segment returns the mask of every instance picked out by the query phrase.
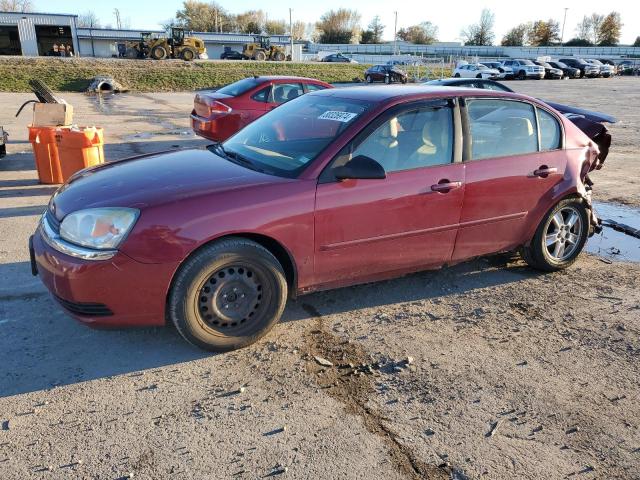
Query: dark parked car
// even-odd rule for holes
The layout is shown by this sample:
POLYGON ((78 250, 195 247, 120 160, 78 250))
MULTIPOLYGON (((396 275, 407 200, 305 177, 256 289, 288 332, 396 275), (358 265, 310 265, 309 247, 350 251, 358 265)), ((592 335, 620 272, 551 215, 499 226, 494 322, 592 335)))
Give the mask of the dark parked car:
POLYGON ((561 69, 565 78, 579 78, 581 75, 581 71, 577 68, 571 67, 562 62, 558 61, 549 61, 548 64, 555 68, 561 69))
POLYGON ((598 77, 600 74, 600 69, 598 66, 591 64, 580 58, 563 58, 559 60, 559 61, 571 67, 576 68, 580 70, 580 78, 587 77, 598 77))
POLYGON ((356 61, 348 57, 347 57, 341 53, 337 53, 335 54, 331 54, 324 57, 319 61, 323 62, 327 62, 348 63, 357 63, 356 61))
POLYGON ((243 60, 247 58, 240 52, 233 50, 229 49, 225 49, 220 55, 220 59, 227 60, 243 60))
POLYGON ((472 257, 519 249, 529 265, 546 272, 568 268, 581 252, 589 235, 599 228, 592 206, 588 172, 601 167, 605 154, 576 126, 544 102, 523 95, 476 89, 392 86, 333 89, 306 94, 258 118, 227 141, 204 148, 151 154, 100 165, 78 172, 54 194, 30 243, 32 267, 60 305, 76 318, 89 325, 107 327, 164 325, 169 320, 189 342, 210 350, 223 351, 246 346, 261 338, 278 322, 288 297, 343 286, 378 280, 461 262, 472 257))
POLYGON ((311 91, 333 88, 330 84, 317 80, 308 78, 287 76, 257 76, 244 79, 226 86, 215 91, 205 91, 197 93, 194 99, 194 108, 191 114, 191 126, 196 134, 205 138, 215 141, 223 141, 254 120, 279 105, 311 91))
POLYGON ((394 65, 375 65, 365 71, 365 79, 367 83, 377 82, 392 83, 397 82, 406 83, 408 77, 405 71, 394 65))
POLYGON ((534 61, 535 64, 541 66, 545 69, 545 79, 562 79, 564 76, 563 70, 558 68, 554 67, 550 64, 548 62, 534 61))

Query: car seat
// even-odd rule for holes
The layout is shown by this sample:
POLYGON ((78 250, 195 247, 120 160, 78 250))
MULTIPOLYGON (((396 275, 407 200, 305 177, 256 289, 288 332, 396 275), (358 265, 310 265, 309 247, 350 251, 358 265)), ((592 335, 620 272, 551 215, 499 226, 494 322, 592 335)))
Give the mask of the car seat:
POLYGON ((537 151, 537 139, 534 133, 533 125, 529 119, 521 117, 507 117, 501 124, 502 141, 497 145, 498 155, 516 155, 521 153, 525 153, 537 151))
POLYGON ((398 158, 398 137, 399 125, 397 117, 393 117, 382 125, 371 135, 360 144, 353 153, 352 158, 361 155, 367 156, 379 162, 387 172, 396 170, 398 158))

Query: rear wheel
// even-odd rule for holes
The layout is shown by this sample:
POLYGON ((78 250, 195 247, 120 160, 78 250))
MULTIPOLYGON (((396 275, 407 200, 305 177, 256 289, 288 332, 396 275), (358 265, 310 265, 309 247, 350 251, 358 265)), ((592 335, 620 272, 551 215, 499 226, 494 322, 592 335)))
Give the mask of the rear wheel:
POLYGON ((192 344, 211 351, 229 351, 252 344, 263 336, 277 323, 284 309, 287 296, 287 284, 283 270, 276 258, 267 250, 254 242, 240 238, 232 238, 204 247, 185 262, 176 275, 169 297, 169 316, 182 336, 192 344))
POLYGON ((526 72, 523 70, 522 70, 518 73, 517 78, 521 80, 526 80, 526 72))
POLYGON ((366 78, 365 77, 367 83, 372 83, 373 81, 371 76, 369 75, 367 75, 366 78))
POLYGON ((537 269, 547 271, 556 271, 566 268, 574 263, 587 241, 589 230, 589 216, 588 211, 581 199, 571 198, 561 201, 545 215, 536 232, 529 246, 523 248, 523 257, 530 266, 537 269))
POLYGON ((253 58, 258 61, 265 61, 266 59, 266 53, 263 51, 256 51, 253 58))
POLYGON ((284 61, 285 59, 285 54, 282 52, 276 52, 274 56, 275 61, 284 61))
POLYGON ((460 78, 460 74, 459 73, 455 73, 454 76, 454 78, 460 78))
POLYGON ((482 75, 481 74, 477 74, 476 77, 478 79, 482 79, 482 75))

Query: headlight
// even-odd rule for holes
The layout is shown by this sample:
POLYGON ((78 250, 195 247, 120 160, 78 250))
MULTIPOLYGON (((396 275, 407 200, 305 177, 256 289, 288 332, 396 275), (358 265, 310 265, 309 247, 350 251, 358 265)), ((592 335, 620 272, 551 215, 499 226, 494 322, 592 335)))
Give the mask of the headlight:
POLYGON ((81 210, 70 214, 64 218, 60 226, 60 237, 68 242, 95 249, 115 249, 122 242, 133 226, 139 215, 139 210, 128 208, 96 208, 81 210))

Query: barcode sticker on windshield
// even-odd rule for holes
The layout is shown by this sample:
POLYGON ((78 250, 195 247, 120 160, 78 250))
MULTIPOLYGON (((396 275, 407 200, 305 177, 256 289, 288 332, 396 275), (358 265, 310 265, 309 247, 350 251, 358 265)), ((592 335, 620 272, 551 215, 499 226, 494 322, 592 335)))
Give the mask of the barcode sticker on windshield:
POLYGON ((343 122, 348 122, 357 116, 356 113, 337 111, 326 111, 317 118, 319 119, 323 119, 336 121, 343 122))

